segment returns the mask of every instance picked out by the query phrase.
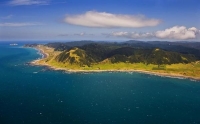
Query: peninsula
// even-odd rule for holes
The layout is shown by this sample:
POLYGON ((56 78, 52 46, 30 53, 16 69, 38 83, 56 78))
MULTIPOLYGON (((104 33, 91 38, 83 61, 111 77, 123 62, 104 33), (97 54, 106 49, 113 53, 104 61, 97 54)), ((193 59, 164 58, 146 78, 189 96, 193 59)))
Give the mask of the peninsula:
POLYGON ((44 56, 42 59, 36 60, 31 63, 37 65, 43 65, 47 66, 56 70, 64 70, 72 72, 91 72, 114 71, 139 72, 158 75, 165 76, 169 76, 185 78, 189 78, 193 79, 200 80, 200 49, 197 47, 200 43, 170 42, 157 42, 159 41, 151 42, 132 41, 122 42, 104 42, 82 41, 75 41, 77 42, 53 43, 49 43, 44 45, 38 44, 28 44, 24 47, 33 47, 39 50, 44 56))

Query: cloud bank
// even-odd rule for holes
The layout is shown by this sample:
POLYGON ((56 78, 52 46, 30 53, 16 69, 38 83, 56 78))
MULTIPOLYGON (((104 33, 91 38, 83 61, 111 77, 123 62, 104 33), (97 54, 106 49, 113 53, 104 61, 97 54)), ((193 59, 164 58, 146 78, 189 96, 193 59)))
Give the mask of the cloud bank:
POLYGON ((0 23, 0 27, 21 27, 28 26, 32 26, 43 25, 40 23, 35 23, 25 22, 23 23, 0 23))
POLYGON ((146 39, 151 38, 164 39, 181 40, 195 39, 196 38, 199 36, 200 36, 200 30, 199 30, 196 28, 195 27, 187 28, 184 26, 175 26, 171 28, 169 28, 161 31, 151 32, 153 33, 149 32, 144 33, 130 32, 112 32, 112 33, 107 35, 107 36, 122 37, 132 39, 146 39))
POLYGON ((174 26, 174 27, 167 29, 166 29, 163 31, 157 31, 155 34, 156 37, 163 39, 177 39, 179 40, 192 39, 196 38, 196 35, 199 34, 199 30, 197 28, 193 27, 187 29, 186 27, 182 26, 174 26))
POLYGON ((103 12, 89 11, 84 14, 78 15, 69 15, 63 20, 67 23, 75 25, 90 27, 96 27, 107 28, 118 27, 135 28, 153 26, 155 26, 161 23, 161 21, 157 19, 151 19, 144 17, 146 16, 141 15, 133 16, 135 15, 130 15, 114 14, 103 12))
POLYGON ((48 5, 49 4, 49 0, 13 0, 9 2, 8 3, 8 4, 14 6, 27 5, 48 5))

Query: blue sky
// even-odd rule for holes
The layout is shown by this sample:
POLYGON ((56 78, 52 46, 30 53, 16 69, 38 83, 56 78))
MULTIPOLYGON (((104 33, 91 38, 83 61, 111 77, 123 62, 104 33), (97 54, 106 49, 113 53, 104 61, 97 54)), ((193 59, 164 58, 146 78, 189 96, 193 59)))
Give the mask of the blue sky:
POLYGON ((139 40, 166 40, 175 41, 179 40, 200 41, 200 0, 0 0, 0 41, 13 40, 57 40, 55 41, 64 40, 132 40, 130 39, 139 40))

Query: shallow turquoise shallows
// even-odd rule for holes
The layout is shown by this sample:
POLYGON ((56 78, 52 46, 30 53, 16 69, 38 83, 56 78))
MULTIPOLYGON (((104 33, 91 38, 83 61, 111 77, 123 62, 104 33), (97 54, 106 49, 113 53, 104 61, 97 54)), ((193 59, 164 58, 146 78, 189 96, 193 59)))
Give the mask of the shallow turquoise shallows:
POLYGON ((187 79, 179 79, 162 77, 139 73, 123 73, 119 72, 113 73, 106 72, 100 73, 66 73, 62 71, 53 71, 45 67, 31 66, 27 63, 33 60, 41 57, 36 50, 29 48, 22 48, 21 45, 17 46, 9 46, 9 43, 0 43, 0 124, 112 124, 178 124, 191 124, 200 123, 200 82, 187 79))

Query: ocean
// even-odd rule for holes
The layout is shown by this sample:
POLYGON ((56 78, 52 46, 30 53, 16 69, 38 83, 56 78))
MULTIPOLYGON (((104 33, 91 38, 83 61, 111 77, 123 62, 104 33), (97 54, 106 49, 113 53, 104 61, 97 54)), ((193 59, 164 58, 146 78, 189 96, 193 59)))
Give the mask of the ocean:
POLYGON ((46 67, 29 65, 28 62, 37 59, 41 57, 35 49, 27 48, 23 48, 21 43, 19 46, 10 46, 9 43, 0 43, 0 124, 113 124, 184 124, 196 124, 200 123, 200 82, 187 79, 170 78, 134 72, 133 73, 121 72, 81 73, 67 73, 63 71, 57 71, 51 70, 46 67))

